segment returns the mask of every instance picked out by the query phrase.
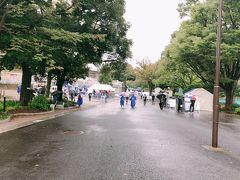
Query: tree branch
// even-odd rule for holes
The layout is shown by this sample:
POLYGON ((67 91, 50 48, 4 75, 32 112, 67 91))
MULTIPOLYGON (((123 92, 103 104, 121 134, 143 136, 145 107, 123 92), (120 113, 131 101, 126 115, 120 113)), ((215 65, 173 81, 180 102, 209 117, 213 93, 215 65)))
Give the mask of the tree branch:
POLYGON ((13 0, 10 0, 9 5, 8 3, 7 8, 4 13, 0 22, 0 33, 3 29, 3 27, 5 20, 5 19, 7 15, 11 4, 12 4, 13 0))
POLYGON ((4 5, 7 0, 3 0, 0 4, 0 7, 4 5))

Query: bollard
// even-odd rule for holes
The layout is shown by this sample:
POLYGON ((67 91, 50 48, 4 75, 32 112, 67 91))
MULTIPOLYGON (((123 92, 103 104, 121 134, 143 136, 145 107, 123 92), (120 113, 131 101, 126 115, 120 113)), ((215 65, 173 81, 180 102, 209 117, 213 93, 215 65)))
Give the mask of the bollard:
POLYGON ((7 111, 6 110, 6 97, 4 97, 3 106, 3 112, 7 111))

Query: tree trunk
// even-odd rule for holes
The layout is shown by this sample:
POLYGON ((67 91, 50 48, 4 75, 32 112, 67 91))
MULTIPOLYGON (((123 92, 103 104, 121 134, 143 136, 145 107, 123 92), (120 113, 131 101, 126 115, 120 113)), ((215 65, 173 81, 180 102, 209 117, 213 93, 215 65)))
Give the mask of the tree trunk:
POLYGON ((32 74, 29 67, 24 65, 22 67, 22 82, 21 87, 20 102, 22 106, 27 106, 30 100, 30 90, 29 90, 31 87, 31 80, 32 74))
POLYGON ((225 85, 225 89, 223 90, 225 90, 226 100, 225 109, 226 111, 230 111, 232 110, 231 108, 233 104, 233 100, 235 89, 235 83, 227 83, 229 84, 225 85))
POLYGON ((149 94, 151 97, 154 87, 154 86, 152 82, 148 82, 149 90, 149 94))
POLYGON ((127 90, 126 79, 124 79, 123 84, 123 92, 126 92, 127 90))
POLYGON ((48 73, 47 80, 46 94, 45 95, 48 99, 50 94, 51 82, 52 78, 50 73, 48 73))
POLYGON ((62 90, 65 79, 65 75, 63 72, 62 74, 60 73, 57 78, 57 84, 56 82, 57 87, 57 91, 59 91, 59 101, 62 101, 62 94, 63 96, 62 90))

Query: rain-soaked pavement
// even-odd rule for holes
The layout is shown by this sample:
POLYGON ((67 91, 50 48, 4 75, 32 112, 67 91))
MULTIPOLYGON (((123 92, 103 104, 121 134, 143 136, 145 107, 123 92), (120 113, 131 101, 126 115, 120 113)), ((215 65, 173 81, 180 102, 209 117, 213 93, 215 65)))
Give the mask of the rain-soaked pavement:
POLYGON ((6 133, 0 135, 0 179, 7 180, 43 179, 58 180, 138 180, 142 179, 147 180, 210 180, 214 179, 219 180, 240 180, 240 127, 239 120, 224 117, 225 121, 220 123, 219 132, 219 145, 223 148, 224 152, 212 152, 202 147, 202 146, 211 144, 211 114, 207 113, 200 113, 196 112, 192 115, 185 113, 178 114, 173 110, 165 109, 161 112, 157 106, 153 106, 149 103, 145 108, 139 101, 135 110, 132 110, 128 107, 124 109, 120 109, 117 102, 110 102, 93 108, 76 112, 66 116, 43 122, 27 127, 6 133))

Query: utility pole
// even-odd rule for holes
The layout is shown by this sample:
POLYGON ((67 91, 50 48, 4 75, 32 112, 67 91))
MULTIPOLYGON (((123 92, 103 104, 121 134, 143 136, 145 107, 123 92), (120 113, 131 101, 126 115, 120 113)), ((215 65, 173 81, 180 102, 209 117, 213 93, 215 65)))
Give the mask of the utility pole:
POLYGON ((221 48, 222 30, 222 18, 223 4, 223 0, 219 0, 218 11, 218 16, 217 33, 216 52, 216 72, 214 89, 213 108, 213 118, 212 137, 212 147, 217 148, 218 146, 218 133, 219 115, 219 95, 220 89, 219 85, 220 75, 220 66, 221 52, 221 48))

